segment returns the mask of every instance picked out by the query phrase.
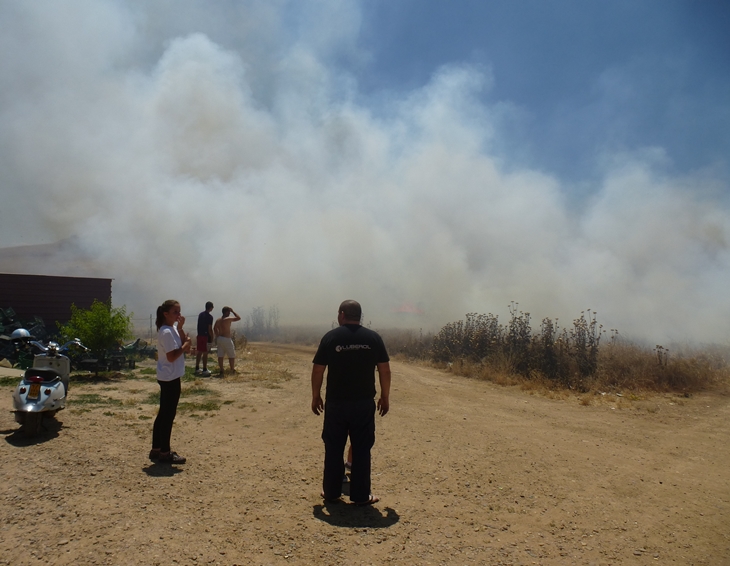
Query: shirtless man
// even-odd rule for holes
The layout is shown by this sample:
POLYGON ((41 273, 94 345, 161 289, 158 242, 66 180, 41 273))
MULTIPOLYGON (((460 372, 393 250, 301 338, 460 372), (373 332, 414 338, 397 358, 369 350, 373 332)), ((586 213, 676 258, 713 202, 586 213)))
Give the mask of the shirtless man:
POLYGON ((226 306, 222 308, 223 317, 217 319, 214 326, 218 355, 218 361, 220 372, 220 378, 224 373, 224 357, 228 356, 231 371, 235 373, 235 349, 233 341, 231 337, 231 324, 242 319, 230 307, 226 306))

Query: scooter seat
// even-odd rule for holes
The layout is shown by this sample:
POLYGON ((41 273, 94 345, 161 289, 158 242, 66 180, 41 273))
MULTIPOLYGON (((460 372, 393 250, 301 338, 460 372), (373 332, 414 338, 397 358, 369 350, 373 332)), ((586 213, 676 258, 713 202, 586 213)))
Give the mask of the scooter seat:
POLYGON ((24 378, 27 380, 31 378, 36 376, 42 378, 44 383, 52 383, 56 381, 61 380, 61 374, 53 369, 47 368, 30 368, 25 371, 24 378))

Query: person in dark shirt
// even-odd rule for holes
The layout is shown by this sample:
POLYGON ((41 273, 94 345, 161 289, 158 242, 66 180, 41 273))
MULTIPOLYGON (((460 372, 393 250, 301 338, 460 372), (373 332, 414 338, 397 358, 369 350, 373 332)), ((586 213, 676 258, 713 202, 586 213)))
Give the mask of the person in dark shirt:
POLYGON ((316 416, 324 411, 324 419, 322 437, 325 447, 324 475, 322 497, 327 501, 340 500, 344 470, 343 453, 349 434, 352 451, 352 467, 350 477, 350 501, 363 506, 380 500, 371 494, 371 449, 375 441, 375 415, 376 409, 382 417, 389 411, 389 400, 391 377, 388 354, 381 337, 375 332, 360 325, 362 315, 360 303, 352 300, 341 302, 338 312, 338 327, 324 335, 313 360, 312 377, 312 410, 316 416), (374 374, 376 367, 379 375, 380 397, 375 403, 376 390, 374 374), (324 379, 325 368, 327 368, 326 403, 322 400, 321 389, 324 379))
POLYGON ((197 349, 195 369, 195 374, 204 377, 210 377, 211 373, 207 368, 208 356, 209 351, 214 338, 213 329, 213 317, 211 313, 214 307, 213 303, 208 301, 205 306, 206 310, 200 313, 198 317, 197 328, 197 341, 196 343, 197 349), (200 370, 201 358, 202 360, 202 373, 200 370))

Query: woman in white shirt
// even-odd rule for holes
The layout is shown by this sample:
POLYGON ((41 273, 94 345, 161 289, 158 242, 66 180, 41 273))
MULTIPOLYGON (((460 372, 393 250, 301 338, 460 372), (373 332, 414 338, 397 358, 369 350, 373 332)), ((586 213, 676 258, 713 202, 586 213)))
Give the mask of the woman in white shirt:
POLYGON ((158 343, 157 380, 160 387, 160 407, 153 426, 152 450, 149 455, 150 460, 166 463, 184 464, 186 459, 170 449, 170 441, 173 422, 175 417, 181 389, 181 379, 185 371, 185 359, 184 354, 190 351, 191 341, 183 329, 185 317, 181 315, 181 308, 179 302, 172 300, 166 300, 157 310, 156 324, 158 331, 158 343))

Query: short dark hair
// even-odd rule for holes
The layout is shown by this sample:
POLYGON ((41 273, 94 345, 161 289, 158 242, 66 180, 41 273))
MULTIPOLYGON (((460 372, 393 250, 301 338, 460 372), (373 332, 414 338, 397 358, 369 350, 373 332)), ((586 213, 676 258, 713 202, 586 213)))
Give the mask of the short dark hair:
POLYGON ((214 308, 214 305, 211 301, 207 301, 205 305, 206 310, 210 310, 210 309, 214 308))
POLYGON ((346 320, 355 321, 359 322, 362 317, 362 312, 361 305, 357 301, 351 300, 346 300, 341 303, 339 308, 339 312, 343 314, 346 320))
POLYGON ((222 312, 224 316, 226 316, 230 313, 232 309, 230 307, 226 306, 225 305, 222 309, 222 312))

